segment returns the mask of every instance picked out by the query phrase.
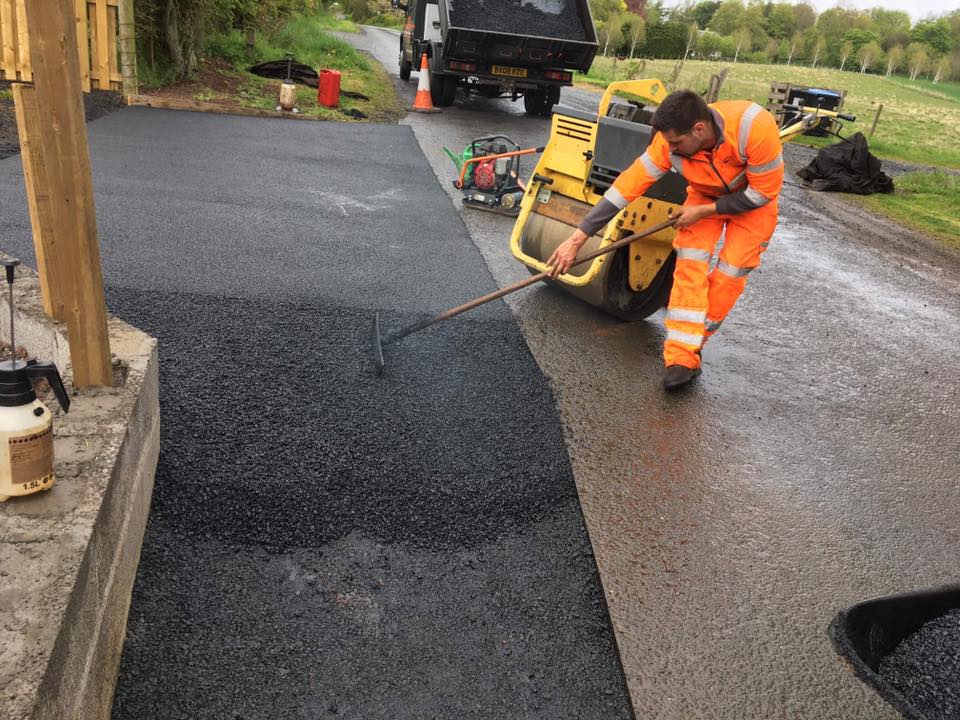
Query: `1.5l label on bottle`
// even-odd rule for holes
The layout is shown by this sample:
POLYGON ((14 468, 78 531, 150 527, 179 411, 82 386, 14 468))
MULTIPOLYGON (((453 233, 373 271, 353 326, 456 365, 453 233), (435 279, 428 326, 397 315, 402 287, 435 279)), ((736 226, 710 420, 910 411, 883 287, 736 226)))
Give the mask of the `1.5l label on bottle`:
POLYGON ((52 474, 53 456, 53 440, 52 425, 42 432, 9 439, 9 448, 11 467, 11 480, 13 484, 27 484, 33 481, 38 481, 52 474))

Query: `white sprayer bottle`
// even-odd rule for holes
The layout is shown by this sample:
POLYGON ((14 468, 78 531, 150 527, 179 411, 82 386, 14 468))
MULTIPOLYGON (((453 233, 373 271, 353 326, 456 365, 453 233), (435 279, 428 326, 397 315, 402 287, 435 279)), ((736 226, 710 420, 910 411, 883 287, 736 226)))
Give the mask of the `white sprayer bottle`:
POLYGON ((0 262, 5 267, 9 293, 11 359, 0 362, 0 501, 6 501, 12 496, 26 495, 52 487, 54 483, 53 462, 53 432, 51 411, 36 396, 33 383, 41 379, 47 380, 64 412, 68 412, 70 403, 59 372, 54 363, 31 360, 16 360, 15 352, 13 292, 14 270, 19 261, 12 259, 5 259, 0 262))

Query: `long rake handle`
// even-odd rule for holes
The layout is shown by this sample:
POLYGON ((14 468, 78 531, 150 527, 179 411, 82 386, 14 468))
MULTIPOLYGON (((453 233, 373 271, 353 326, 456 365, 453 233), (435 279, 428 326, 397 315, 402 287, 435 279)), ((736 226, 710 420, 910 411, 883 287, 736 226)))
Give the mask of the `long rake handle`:
MULTIPOLYGON (((385 346, 411 334, 489 302, 541 281, 549 277, 550 273, 545 271, 493 292, 453 308, 387 335, 382 341, 381 345, 385 346)), ((626 246, 634 241, 661 231, 673 225, 676 218, 671 218, 640 233, 635 233, 596 251, 576 260, 571 267, 575 267, 626 246)))

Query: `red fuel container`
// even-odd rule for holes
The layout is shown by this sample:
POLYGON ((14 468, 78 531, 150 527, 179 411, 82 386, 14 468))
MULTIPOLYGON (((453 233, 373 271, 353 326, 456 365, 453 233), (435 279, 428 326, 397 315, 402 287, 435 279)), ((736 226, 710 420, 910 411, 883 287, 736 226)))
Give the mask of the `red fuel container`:
POLYGON ((326 107, 335 108, 339 106, 340 85, 341 73, 335 70, 321 69, 319 75, 318 94, 317 98, 319 103, 326 107))

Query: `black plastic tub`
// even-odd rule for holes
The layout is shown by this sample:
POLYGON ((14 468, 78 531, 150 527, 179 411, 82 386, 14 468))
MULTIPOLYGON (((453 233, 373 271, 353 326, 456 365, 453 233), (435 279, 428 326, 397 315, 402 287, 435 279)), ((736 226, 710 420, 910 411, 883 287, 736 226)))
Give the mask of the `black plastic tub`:
MULTIPOLYGON (((873 688, 905 717, 911 720, 941 720, 960 717, 960 694, 953 685, 938 685, 938 676, 944 669, 943 663, 931 658, 929 672, 919 671, 916 683, 906 682, 892 673, 891 666, 894 660, 898 661, 905 649, 915 645, 918 631, 925 633, 946 621, 960 629, 960 584, 936 589, 899 594, 861 602, 840 612, 829 627, 829 634, 836 652, 848 661, 857 676, 873 688), (956 707, 941 700, 946 696, 958 699, 956 707)), ((960 643, 947 654, 955 663, 960 656, 960 643)), ((956 683, 960 681, 947 678, 946 683, 956 683)), ((955 631, 943 637, 954 638, 955 631)))

